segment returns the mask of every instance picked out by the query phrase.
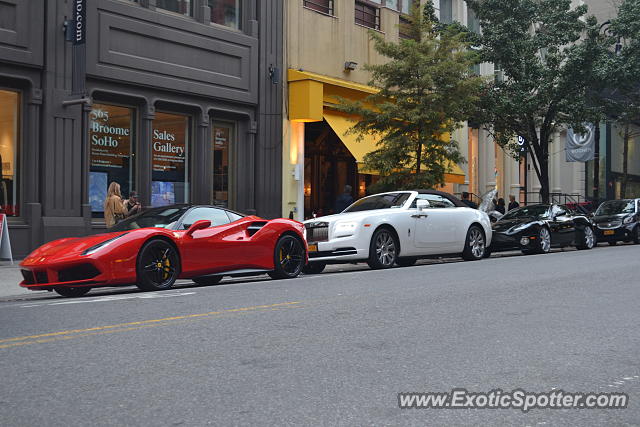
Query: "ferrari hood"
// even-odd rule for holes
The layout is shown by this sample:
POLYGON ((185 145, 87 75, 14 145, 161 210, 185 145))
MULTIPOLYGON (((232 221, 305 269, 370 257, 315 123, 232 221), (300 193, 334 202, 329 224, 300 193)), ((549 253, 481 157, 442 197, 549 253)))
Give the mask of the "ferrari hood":
POLYGON ((52 241, 43 245, 34 251, 27 257, 24 260, 20 265, 29 265, 35 263, 47 262, 58 258, 79 255, 89 248, 95 245, 128 232, 115 232, 113 233, 107 233, 75 238, 65 238, 52 241))

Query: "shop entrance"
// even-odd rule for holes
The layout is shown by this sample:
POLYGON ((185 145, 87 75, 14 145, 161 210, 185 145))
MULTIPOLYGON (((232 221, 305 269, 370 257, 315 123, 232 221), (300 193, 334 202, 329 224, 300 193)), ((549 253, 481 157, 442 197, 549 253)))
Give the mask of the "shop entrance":
POLYGON ((337 197, 343 192, 345 185, 350 185, 352 189, 351 195, 355 200, 358 196, 358 177, 356 160, 326 121, 314 122, 305 124, 305 162, 304 169, 305 181, 304 186, 305 218, 328 215, 335 213, 337 197))

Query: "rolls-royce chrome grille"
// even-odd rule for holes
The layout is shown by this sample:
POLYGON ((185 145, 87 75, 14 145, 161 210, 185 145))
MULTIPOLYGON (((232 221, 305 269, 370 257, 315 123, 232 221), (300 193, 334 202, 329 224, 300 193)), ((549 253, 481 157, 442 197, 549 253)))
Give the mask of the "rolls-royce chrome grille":
POLYGON ((314 222, 305 224, 307 235, 307 241, 312 242, 319 242, 328 241, 329 228, 329 224, 326 222, 314 222))

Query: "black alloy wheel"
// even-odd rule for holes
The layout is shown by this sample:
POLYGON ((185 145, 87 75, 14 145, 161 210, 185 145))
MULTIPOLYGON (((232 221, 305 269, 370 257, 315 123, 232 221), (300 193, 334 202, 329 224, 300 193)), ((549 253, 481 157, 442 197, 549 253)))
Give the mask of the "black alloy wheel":
POLYGON ((583 230, 579 231, 576 237, 577 242, 576 243, 576 248, 579 250, 585 250, 592 249, 596 244, 596 238, 592 228, 589 226, 585 226, 583 230))
POLYGON ((91 289, 91 287, 55 287, 54 290, 55 292, 64 297, 80 297, 88 293, 91 289))
POLYGON ((397 259, 399 245, 395 236, 388 228, 380 228, 374 232, 371 241, 369 251, 368 265, 373 269, 385 269, 393 267, 397 259))
POLYGON ((304 266, 302 272, 305 274, 318 274, 323 272, 327 264, 324 262, 310 262, 304 266))
POLYGON ((171 288, 177 279, 180 273, 180 263, 178 253, 174 246, 165 240, 155 239, 147 242, 141 249, 138 257, 137 266, 137 285, 141 290, 150 291, 163 290, 171 288))
POLYGON ((417 257, 399 257, 396 262, 397 265, 401 267, 407 267, 415 265, 418 259, 417 257))
POLYGON ((273 279, 288 279, 297 277, 303 269, 305 262, 305 250, 304 245, 300 239, 291 235, 284 235, 276 242, 274 253, 274 270, 268 273, 273 279))
POLYGON ((465 246, 462 255, 463 260, 472 261, 483 259, 486 249, 486 242, 484 234, 481 228, 476 225, 472 225, 468 230, 465 242, 465 246))
POLYGON ((198 277, 191 279, 197 284, 203 286, 209 286, 217 284, 222 280, 223 276, 204 276, 202 277, 198 277))

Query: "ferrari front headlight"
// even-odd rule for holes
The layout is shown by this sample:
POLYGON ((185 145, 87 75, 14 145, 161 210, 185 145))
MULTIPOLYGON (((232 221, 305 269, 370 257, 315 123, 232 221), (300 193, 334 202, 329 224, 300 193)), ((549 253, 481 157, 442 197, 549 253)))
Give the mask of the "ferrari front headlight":
POLYGON ((357 222, 337 222, 334 229, 334 237, 346 237, 355 234, 357 227, 357 222))
POLYGON ((124 236, 129 233, 124 233, 122 234, 117 236, 97 244, 85 250, 82 254, 83 255, 89 255, 93 254, 114 242, 116 240, 124 236))

